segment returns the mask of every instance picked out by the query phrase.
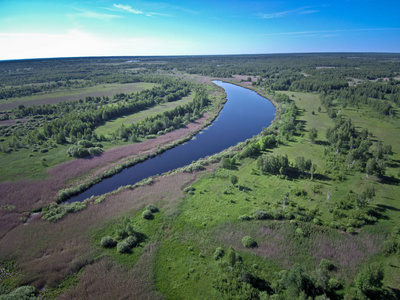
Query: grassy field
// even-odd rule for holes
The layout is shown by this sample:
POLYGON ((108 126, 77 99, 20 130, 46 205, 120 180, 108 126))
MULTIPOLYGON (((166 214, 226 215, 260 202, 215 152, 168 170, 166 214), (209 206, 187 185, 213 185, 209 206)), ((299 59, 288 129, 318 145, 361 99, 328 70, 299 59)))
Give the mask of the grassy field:
POLYGON ((18 107, 21 104, 27 106, 33 105, 52 104, 60 102, 84 99, 88 96, 98 97, 107 96, 112 96, 118 93, 129 93, 136 92, 154 87, 157 84, 142 82, 137 83, 117 84, 104 84, 81 88, 73 88, 69 89, 24 97, 16 98, 12 98, 5 100, 0 100, 0 110, 7 110, 18 107))
POLYGON ((190 96, 185 97, 180 100, 161 104, 155 107, 150 108, 144 111, 129 115, 107 122, 103 125, 96 128, 96 134, 102 134, 106 136, 110 134, 120 127, 123 123, 126 126, 144 119, 148 117, 154 116, 156 115, 172 109, 180 105, 184 105, 192 101, 193 101, 193 94, 188 95, 190 96))
MULTIPOLYGON (((40 180, 45 178, 49 175, 46 172, 49 168, 73 159, 67 155, 67 150, 72 145, 58 145, 53 142, 46 146, 41 147, 48 149, 48 152, 42 153, 41 151, 33 152, 28 149, 21 148, 11 154, 0 153, 0 163, 2 166, 2 171, 0 175, 0 182, 5 181, 14 181, 24 179, 31 179, 40 180)), ((192 94, 178 101, 163 104, 138 113, 119 118, 109 122, 104 125, 97 128, 95 133, 108 135, 123 124, 127 125, 172 109, 179 105, 183 105, 194 100, 192 94)), ((118 140, 110 142, 102 142, 105 150, 129 144, 132 142, 123 142, 118 140)), ((145 141, 142 137, 139 142, 145 141)))
MULTIPOLYGON (((192 185, 195 189, 194 193, 181 200, 178 210, 180 214, 174 221, 170 238, 161 244, 157 254, 155 274, 157 286, 167 299, 179 299, 187 297, 195 299, 217 299, 221 296, 213 289, 209 289, 218 273, 218 267, 213 257, 213 253, 217 247, 222 247, 226 252, 231 244, 242 256, 248 266, 255 264, 259 267, 257 272, 265 278, 271 279, 274 273, 284 269, 290 269, 294 263, 301 263, 308 272, 313 272, 322 258, 330 259, 337 269, 332 276, 343 282, 351 282, 362 266, 372 261, 377 261, 383 266, 385 273, 384 283, 387 287, 398 289, 400 260, 399 256, 381 256, 382 244, 386 237, 390 237, 393 227, 400 227, 398 195, 400 194, 400 186, 391 184, 383 184, 375 177, 366 178, 364 173, 350 171, 346 172, 346 180, 340 181, 321 179, 282 179, 278 176, 263 175, 258 171, 255 159, 247 158, 239 163, 236 170, 221 169, 203 177, 192 185), (249 215, 256 210, 282 210, 282 198, 289 192, 289 207, 297 208, 301 207, 304 212, 315 211, 321 225, 328 225, 334 220, 331 212, 338 201, 346 198, 349 193, 360 193, 369 185, 374 185, 377 194, 371 204, 383 215, 376 224, 364 226, 357 230, 355 235, 324 226, 298 221, 239 221, 240 216, 249 215), (259 247, 249 250, 242 246, 241 239, 247 235, 255 237, 259 247), (240 190, 229 181, 233 174, 239 178, 238 185, 246 188, 240 190), (301 228, 305 236, 296 238, 296 228, 301 228), (306 195, 297 195, 297 191, 305 190, 306 195), (327 202, 328 191, 332 196, 327 202)), ((297 156, 303 156, 317 164, 317 173, 322 174, 332 171, 324 156, 324 146, 326 128, 334 125, 325 112, 318 113, 319 101, 318 96, 314 94, 287 92, 301 111, 299 120, 304 122, 304 134, 292 137, 291 141, 271 151, 275 154, 287 154, 292 163, 297 156), (311 128, 316 128, 319 132, 316 144, 309 143, 307 132, 311 128)), ((400 157, 400 141, 398 137, 398 120, 385 119, 367 110, 356 111, 350 108, 342 111, 341 116, 351 118, 358 128, 368 128, 374 134, 374 139, 383 141, 392 145, 394 154, 386 174, 398 177, 398 161, 400 157)))
MULTIPOLYGON (((200 174, 179 173, 156 180, 155 184, 132 190, 126 189, 106 197, 105 201, 98 205, 92 204, 82 212, 71 214, 56 224, 36 221, 27 226, 19 226, 14 232, 18 239, 7 236, 5 241, 13 241, 13 246, 3 245, 12 256, 12 247, 17 247, 25 268, 31 270, 27 277, 37 285, 40 280, 35 274, 44 271, 49 278, 56 277, 52 282, 52 298, 62 293, 68 298, 97 295, 103 297, 112 291, 120 298, 129 297, 124 288, 129 285, 139 298, 159 298, 159 291, 165 299, 221 299, 221 295, 213 286, 222 273, 221 261, 214 258, 215 248, 220 247, 227 253, 231 245, 239 253, 245 266, 256 276, 272 283, 280 270, 289 270, 296 263, 300 263, 308 274, 314 275, 321 259, 329 259, 336 268, 328 274, 347 287, 337 293, 343 296, 352 289, 349 285, 363 266, 373 262, 381 263, 385 273, 384 285, 388 292, 400 290, 400 258, 399 254, 383 255, 383 245, 393 234, 393 228, 400 227, 398 196, 400 192, 400 186, 394 182, 382 182, 374 176, 367 177, 361 172, 345 169, 345 180, 333 180, 332 166, 325 158, 325 131, 335 125, 324 110, 317 112, 320 104, 317 94, 285 92, 295 102, 300 111, 298 119, 304 125, 301 133, 266 153, 287 155, 292 164, 298 155, 312 160, 317 166, 315 179, 262 174, 258 169, 255 157, 240 159, 232 170, 213 165, 200 174), (356 208, 349 210, 349 216, 338 220, 344 224, 344 230, 332 228, 333 212, 338 202, 350 195, 363 192, 367 186, 375 186, 376 195, 370 204, 380 216, 376 223, 356 228, 354 235, 346 232, 347 222, 358 213, 356 208), (131 254, 119 254, 113 249, 100 248, 99 241, 106 235, 112 235, 125 216, 135 229, 146 236, 145 241, 131 254), (256 210, 291 212, 300 216, 311 214, 318 222, 284 219, 243 221, 239 218, 256 210), (151 221, 142 218, 143 206, 152 202, 161 209, 151 221), (244 236, 252 236, 259 246, 247 249, 241 242, 244 236), (318 129, 317 143, 310 143, 307 132, 312 128, 318 129), (193 191, 182 197, 184 186, 193 186, 193 191), (238 176, 238 183, 234 185, 231 181, 232 175, 238 176), (72 267, 80 263, 84 266, 80 270, 72 267), (282 199, 287 195, 288 203, 284 205, 282 199), (62 284, 69 284, 67 291, 62 284), (54 245, 46 245, 51 240, 54 245), (81 263, 85 258, 89 263, 81 263)), ((392 146, 394 154, 389 161, 386 174, 399 179, 400 143, 398 138, 399 118, 384 118, 369 110, 348 108, 341 111, 341 116, 350 117, 359 130, 366 128, 373 133, 373 142, 380 140, 392 146)), ((107 123, 102 129, 105 134, 121 124, 138 120, 137 114, 107 123)), ((21 165, 29 163, 30 157, 21 157, 21 165)), ((142 118, 156 112, 149 108, 142 118)), ((35 154, 34 159, 40 160, 42 154, 35 154)))

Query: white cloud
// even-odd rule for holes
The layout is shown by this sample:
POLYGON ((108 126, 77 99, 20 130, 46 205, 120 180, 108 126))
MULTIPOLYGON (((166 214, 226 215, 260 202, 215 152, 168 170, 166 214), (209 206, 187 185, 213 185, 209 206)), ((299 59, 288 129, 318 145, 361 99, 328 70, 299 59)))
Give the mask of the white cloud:
POLYGON ((191 54, 197 47, 189 41, 179 40, 180 39, 173 40, 165 38, 155 37, 133 38, 123 38, 103 37, 78 30, 71 30, 62 34, 30 33, 0 33, 0 43, 2 46, 0 52, 0 60, 34 58, 67 57, 94 56, 124 56, 147 55, 176 55, 191 54))
POLYGON ((137 14, 144 14, 144 12, 141 12, 143 11, 133 9, 131 6, 127 5, 118 4, 114 4, 113 7, 120 9, 124 11, 126 11, 130 13, 137 14))
POLYGON ((90 11, 80 10, 79 11, 81 12, 73 14, 68 14, 67 16, 71 18, 75 18, 79 17, 95 19, 103 21, 109 21, 116 18, 123 18, 120 16, 112 14, 98 13, 90 11))
POLYGON ((311 6, 307 6, 303 7, 291 10, 282 11, 278 12, 270 13, 262 14, 264 13, 259 14, 260 17, 264 19, 268 19, 284 17, 284 16, 292 14, 300 14, 298 15, 310 14, 320 12, 317 10, 313 10, 311 6))
POLYGON ((316 13, 320 11, 318 10, 307 10, 299 12, 300 15, 309 14, 316 13))

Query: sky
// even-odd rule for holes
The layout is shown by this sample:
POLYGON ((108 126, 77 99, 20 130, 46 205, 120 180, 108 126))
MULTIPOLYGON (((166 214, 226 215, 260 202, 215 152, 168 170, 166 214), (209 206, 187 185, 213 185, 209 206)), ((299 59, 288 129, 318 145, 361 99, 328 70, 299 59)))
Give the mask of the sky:
POLYGON ((330 52, 391 52, 400 53, 400 0, 360 0, 311 1, 293 0, 285 1, 193 0, 136 1, 128 0, 81 0, 77 1, 61 0, 0 0, 0 60, 36 58, 102 56, 202 55, 225 54, 258 54, 281 53, 330 52))

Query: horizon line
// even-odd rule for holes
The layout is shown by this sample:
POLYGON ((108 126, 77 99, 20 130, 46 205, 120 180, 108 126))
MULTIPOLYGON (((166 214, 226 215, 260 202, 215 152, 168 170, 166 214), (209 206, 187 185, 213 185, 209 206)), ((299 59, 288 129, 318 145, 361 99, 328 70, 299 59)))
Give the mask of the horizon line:
POLYGON ((75 56, 60 56, 48 57, 18 58, 4 59, 0 59, 0 62, 22 61, 37 60, 76 59, 80 59, 103 58, 120 58, 141 57, 145 58, 168 57, 196 57, 229 56, 251 56, 274 55, 288 55, 311 54, 389 54, 400 55, 400 52, 371 51, 339 51, 327 52, 321 51, 323 52, 285 52, 263 53, 253 53, 231 54, 187 54, 165 55, 114 55, 116 56, 111 55, 75 56))

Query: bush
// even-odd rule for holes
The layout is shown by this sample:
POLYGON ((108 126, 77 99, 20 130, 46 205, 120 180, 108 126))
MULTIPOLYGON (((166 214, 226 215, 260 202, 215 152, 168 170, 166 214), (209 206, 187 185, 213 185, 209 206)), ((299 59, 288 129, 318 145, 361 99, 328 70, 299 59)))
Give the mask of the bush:
POLYGON ((159 211, 159 210, 155 205, 151 204, 150 204, 146 206, 146 210, 148 210, 153 213, 155 213, 159 211))
POLYGON ((239 216, 239 220, 244 221, 250 221, 252 218, 250 216, 246 215, 241 215, 243 216, 239 216))
POLYGON ((184 192, 190 194, 194 194, 194 192, 196 189, 196 188, 192 186, 189 186, 184 188, 184 192))
POLYGON ((124 240, 124 241, 128 246, 128 247, 132 248, 136 246, 139 242, 137 237, 135 236, 129 236, 129 237, 124 240))
POLYGON ((256 210, 251 213, 252 217, 257 220, 263 220, 270 219, 272 216, 265 211, 260 210, 256 210))
POLYGON ((92 147, 88 149, 89 154, 93 156, 97 156, 101 154, 103 153, 101 152, 103 152, 101 148, 97 147, 92 147))
POLYGON ((82 158, 88 156, 89 154, 88 150, 86 148, 79 146, 75 146, 75 145, 71 147, 67 150, 68 155, 72 157, 78 158, 82 158))
POLYGON ((142 216, 145 219, 150 220, 154 218, 154 216, 150 210, 147 209, 143 211, 142 216))
POLYGON ((117 244, 117 251, 122 254, 125 253, 126 253, 130 252, 130 248, 127 242, 126 241, 122 241, 117 244))
POLYGON ((242 244, 247 248, 252 248, 257 246, 257 243, 253 238, 249 236, 246 236, 242 238, 242 244))
POLYGON ((322 225, 322 221, 318 218, 314 218, 313 221, 314 224, 318 225, 322 225))
POLYGON ((355 231, 353 227, 348 227, 346 230, 347 233, 350 234, 355 234, 355 231))
POLYGON ((305 236, 303 231, 299 226, 298 229, 297 227, 295 231, 297 235, 301 236, 305 236))
POLYGON ((19 287, 10 293, 1 295, 0 296, 0 300, 4 300, 21 299, 40 299, 35 296, 36 292, 35 288, 32 286, 23 286, 19 287))
POLYGON ((332 290, 338 290, 342 288, 342 284, 335 278, 330 278, 328 282, 328 287, 332 290))
POLYGON ((112 248, 116 246, 117 242, 115 239, 110 236, 106 236, 102 238, 100 242, 100 245, 105 248, 112 248))
POLYGON ((396 252, 397 250, 398 243, 394 240, 388 240, 383 242, 383 250, 382 250, 384 255, 387 256, 391 254, 396 252))
POLYGON ((215 260, 217 260, 223 257, 224 256, 224 252, 223 248, 219 247, 217 248, 216 249, 213 256, 215 260))
POLYGON ((331 271, 335 269, 335 268, 331 261, 327 259, 321 259, 320 263, 319 264, 320 269, 327 270, 327 271, 331 271))
POLYGON ((78 143, 78 145, 83 146, 81 147, 88 148, 96 146, 90 141, 86 140, 80 140, 78 143))

